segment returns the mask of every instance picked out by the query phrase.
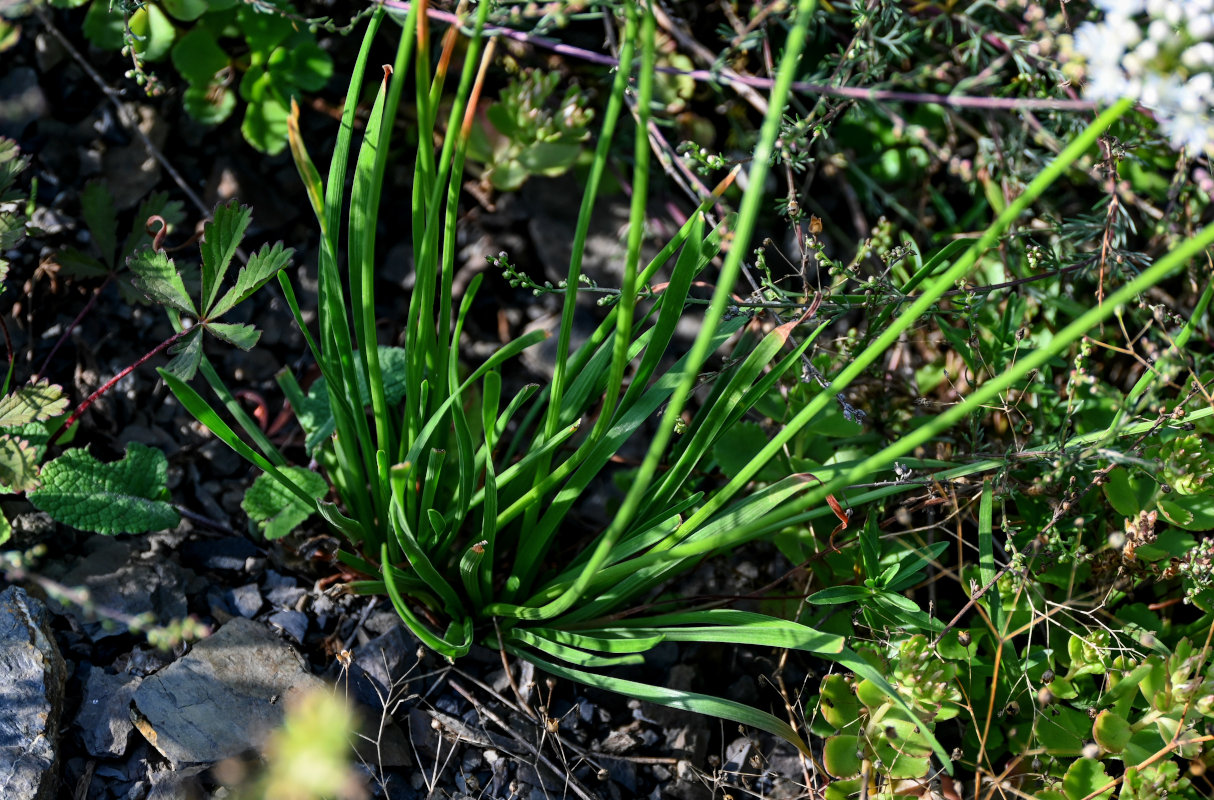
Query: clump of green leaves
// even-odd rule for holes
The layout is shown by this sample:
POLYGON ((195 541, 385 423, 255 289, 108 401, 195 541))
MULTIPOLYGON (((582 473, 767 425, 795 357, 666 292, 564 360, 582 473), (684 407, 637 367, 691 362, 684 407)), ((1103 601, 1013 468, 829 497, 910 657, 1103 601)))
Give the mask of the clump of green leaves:
MULTIPOLYGON (((88 405, 79 408, 66 423, 64 418, 69 402, 61 387, 41 378, 13 388, 13 358, 10 352, 9 365, 0 394, 0 493, 26 494, 33 505, 60 522, 84 530, 103 533, 142 532, 176 526, 180 516, 167 501, 167 462, 161 452, 137 443, 128 444, 125 458, 115 463, 103 464, 82 448, 70 448, 52 461, 43 463, 51 443, 65 433, 72 435, 74 428, 63 431, 88 405)), ((15 187, 16 179, 28 163, 11 140, 0 139, 0 251, 18 246, 26 233, 25 195, 15 187)), ((103 273, 114 269, 116 234, 111 205, 103 201, 104 190, 95 184, 84 192, 85 215, 102 261, 79 253, 66 258, 86 270, 95 269, 103 273)), ((9 521, 0 515, 0 545, 12 535, 9 521)), ((9 264, 0 260, 0 293, 4 290, 9 264)), ((139 240, 135 232, 129 242, 139 240)))
POLYGON ((529 69, 516 76, 502 92, 499 100, 489 105, 474 123, 468 147, 468 157, 484 165, 480 182, 499 191, 517 190, 530 176, 554 177, 562 174, 576 162, 589 136, 588 124, 593 120, 593 111, 586 107, 584 91, 571 85, 557 103, 553 95, 561 79, 560 73, 529 69))
POLYGON ((827 676, 822 682, 817 707, 823 718, 835 731, 825 741, 823 758, 827 771, 839 780, 831 783, 825 795, 833 800, 842 800, 859 791, 864 780, 872 782, 871 797, 894 798, 894 781, 924 779, 930 773, 931 735, 937 722, 955 718, 961 711, 961 694, 955 684, 956 672, 955 666, 938 658, 931 650, 928 639, 920 634, 906 640, 888 657, 868 647, 861 651, 884 674, 890 675, 891 681, 913 713, 892 702, 886 693, 866 680, 857 680, 837 674, 827 676), (876 789, 878 776, 884 789, 876 789))
MULTIPOLYGON (((187 84, 183 99, 186 111, 202 124, 215 125, 227 120, 237 109, 238 97, 246 103, 241 129, 246 140, 258 150, 274 155, 286 146, 286 119, 291 100, 323 88, 334 71, 331 58, 319 45, 309 20, 300 20, 289 0, 247 3, 236 0, 160 0, 152 2, 93 0, 85 16, 84 32, 95 45, 105 50, 120 50, 132 59, 133 68, 127 73, 151 94, 163 93, 164 85, 145 65, 169 60, 187 84)), ((78 7, 89 0, 53 0, 54 6, 78 7)))

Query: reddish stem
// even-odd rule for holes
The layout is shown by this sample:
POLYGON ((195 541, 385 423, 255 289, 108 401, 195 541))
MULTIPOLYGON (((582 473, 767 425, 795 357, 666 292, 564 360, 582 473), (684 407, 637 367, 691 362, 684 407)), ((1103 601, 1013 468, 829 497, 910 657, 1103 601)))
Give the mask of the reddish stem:
POLYGON ((48 442, 48 446, 55 444, 99 397, 108 391, 122 379, 151 358, 171 346, 187 334, 190 330, 184 330, 176 333, 158 345, 132 364, 121 371, 95 391, 84 401, 78 406, 66 422, 51 438, 48 442))

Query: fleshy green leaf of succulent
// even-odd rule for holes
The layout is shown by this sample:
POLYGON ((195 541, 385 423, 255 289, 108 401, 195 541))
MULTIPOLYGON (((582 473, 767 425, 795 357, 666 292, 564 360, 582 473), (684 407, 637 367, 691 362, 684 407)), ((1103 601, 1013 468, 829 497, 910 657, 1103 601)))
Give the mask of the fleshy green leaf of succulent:
POLYGON ((1120 716, 1106 709, 1100 712, 1093 724, 1093 739, 1105 750, 1112 753, 1119 753, 1124 750, 1132 736, 1132 730, 1129 722, 1120 716))
POLYGON ((64 396, 61 386, 51 384, 46 380, 42 380, 35 384, 27 384, 0 399, 0 428, 9 428, 35 421, 47 420, 62 415, 66 410, 69 400, 64 396))
POLYGON ((836 729, 845 732, 849 729, 858 729, 860 717, 860 705, 849 681, 841 674, 830 674, 824 678, 821 685, 819 709, 824 719, 836 729))
POLYGON ((251 209, 233 201, 216 207, 212 220, 205 225, 203 239, 201 246, 202 260, 201 279, 202 283, 200 308, 205 316, 220 316, 222 311, 212 312, 219 294, 219 289, 251 219, 251 209))
MULTIPOLYGON (((255 523, 266 539, 271 540, 285 537, 317 510, 315 505, 307 507, 298 496, 286 489, 269 475, 263 474, 258 477, 247 491, 240 505, 251 521, 255 523)), ((311 496, 319 500, 328 491, 328 484, 323 476, 301 467, 286 467, 281 470, 285 475, 311 496)))
POLYGON ((235 283, 209 311, 208 316, 219 317, 249 297, 290 263, 294 253, 294 249, 286 248, 279 242, 272 246, 265 246, 250 258, 247 265, 239 271, 235 283))
POLYGON ((859 737, 852 735, 835 735, 827 738, 823 751, 823 763, 830 775, 837 778, 847 778, 860 774, 863 755, 859 737))
POLYGON ((90 181, 80 194, 81 208, 86 224, 103 262, 107 267, 114 268, 117 242, 117 223, 116 210, 112 194, 102 181, 90 181))
POLYGON ((1130 767, 1125 770, 1123 781, 1123 787, 1119 795, 1119 800, 1163 800, 1168 797, 1187 797, 1186 791, 1192 786, 1189 778, 1180 776, 1180 767, 1175 761, 1166 760, 1142 768, 1130 767))
POLYGON ((139 251, 128 259, 128 266, 135 275, 134 282, 135 286, 155 302, 165 305, 180 312, 194 316, 198 313, 186 289, 174 262, 164 252, 145 249, 139 251))
POLYGON ((59 521, 76 528, 104 534, 139 533, 176 527, 180 519, 177 511, 165 500, 168 465, 164 454, 159 450, 131 441, 122 460, 103 464, 83 448, 70 450, 45 465, 41 473, 42 487, 28 495, 33 504, 59 521))
POLYGON ((25 439, 5 434, 0 436, 0 492, 25 492, 38 487, 38 462, 36 449, 25 439))
POLYGON ((1194 495, 1204 492, 1209 492, 1214 486, 1214 455, 1212 451, 1214 444, 1200 436, 1195 434, 1175 438, 1163 444, 1160 448, 1159 456, 1164 460, 1160 476, 1173 490, 1182 495, 1194 495))

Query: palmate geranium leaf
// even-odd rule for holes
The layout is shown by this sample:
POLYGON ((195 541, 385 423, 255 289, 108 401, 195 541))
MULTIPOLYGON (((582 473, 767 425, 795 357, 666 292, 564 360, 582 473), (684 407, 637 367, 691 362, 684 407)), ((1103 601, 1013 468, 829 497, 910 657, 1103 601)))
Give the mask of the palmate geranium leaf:
POLYGON ((174 262, 163 252, 145 249, 128 258, 128 266, 135 275, 134 282, 136 287, 154 301, 192 316, 197 316, 197 311, 187 292, 174 262))
POLYGON ((224 205, 217 206, 212 220, 204 226, 204 237, 201 245, 202 259, 201 280, 202 284, 201 307, 207 316, 217 316, 223 312, 213 312, 212 308, 218 295, 220 286, 251 219, 251 210, 246 206, 240 206, 236 200, 224 205))
POLYGON ((117 223, 116 210, 112 194, 102 181, 90 181, 80 194, 81 208, 87 226, 104 264, 111 268, 115 266, 115 251, 117 244, 117 223))
MULTIPOLYGON (((246 492, 241 504, 242 509, 268 540, 281 538, 290 533, 317 510, 316 504, 305 505, 300 497, 289 490, 271 476, 263 473, 254 482, 246 492)), ((306 493, 316 499, 323 497, 328 489, 328 484, 324 477, 302 467, 285 467, 280 471, 306 493)))
POLYGON ((250 258, 248 264, 239 271, 236 282, 213 307, 208 307, 207 316, 213 318, 219 317, 249 297, 290 263, 294 251, 290 248, 285 248, 280 241, 271 247, 264 247, 250 258))
POLYGON ((39 420, 46 420, 63 414, 67 407, 68 401, 60 386, 51 384, 45 379, 35 384, 23 386, 0 399, 0 427, 7 428, 39 420))
POLYGON ((38 486, 38 462, 36 449, 24 439, 3 434, 0 438, 0 492, 17 492, 28 491, 38 486))
POLYGON ((218 338, 243 350, 249 350, 258 342, 261 333, 250 324, 223 323, 207 323, 204 328, 218 338))
POLYGON ((102 464, 83 448, 70 450, 42 467, 42 488, 29 494, 30 501, 39 509, 61 522, 79 529, 105 534, 150 532, 175 527, 180 519, 177 511, 165 500, 168 465, 164 454, 158 450, 132 441, 127 446, 125 456, 117 462, 102 464))

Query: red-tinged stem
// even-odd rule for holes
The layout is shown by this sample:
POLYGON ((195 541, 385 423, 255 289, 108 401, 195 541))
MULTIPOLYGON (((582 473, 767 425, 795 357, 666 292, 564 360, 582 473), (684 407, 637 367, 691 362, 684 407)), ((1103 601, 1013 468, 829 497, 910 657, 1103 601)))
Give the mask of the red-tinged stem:
POLYGON ((79 405, 61 428, 49 439, 48 446, 56 443, 97 399, 108 391, 122 379, 154 356, 164 351, 189 333, 188 329, 176 333, 158 345, 132 364, 121 371, 95 391, 84 401, 79 405))
POLYGON ((35 382, 46 375, 47 368, 54 356, 70 335, 94 306, 95 306, 100 295, 113 279, 113 273, 109 273, 105 280, 94 292, 90 299, 62 334, 44 360, 40 368, 31 380, 35 382))

